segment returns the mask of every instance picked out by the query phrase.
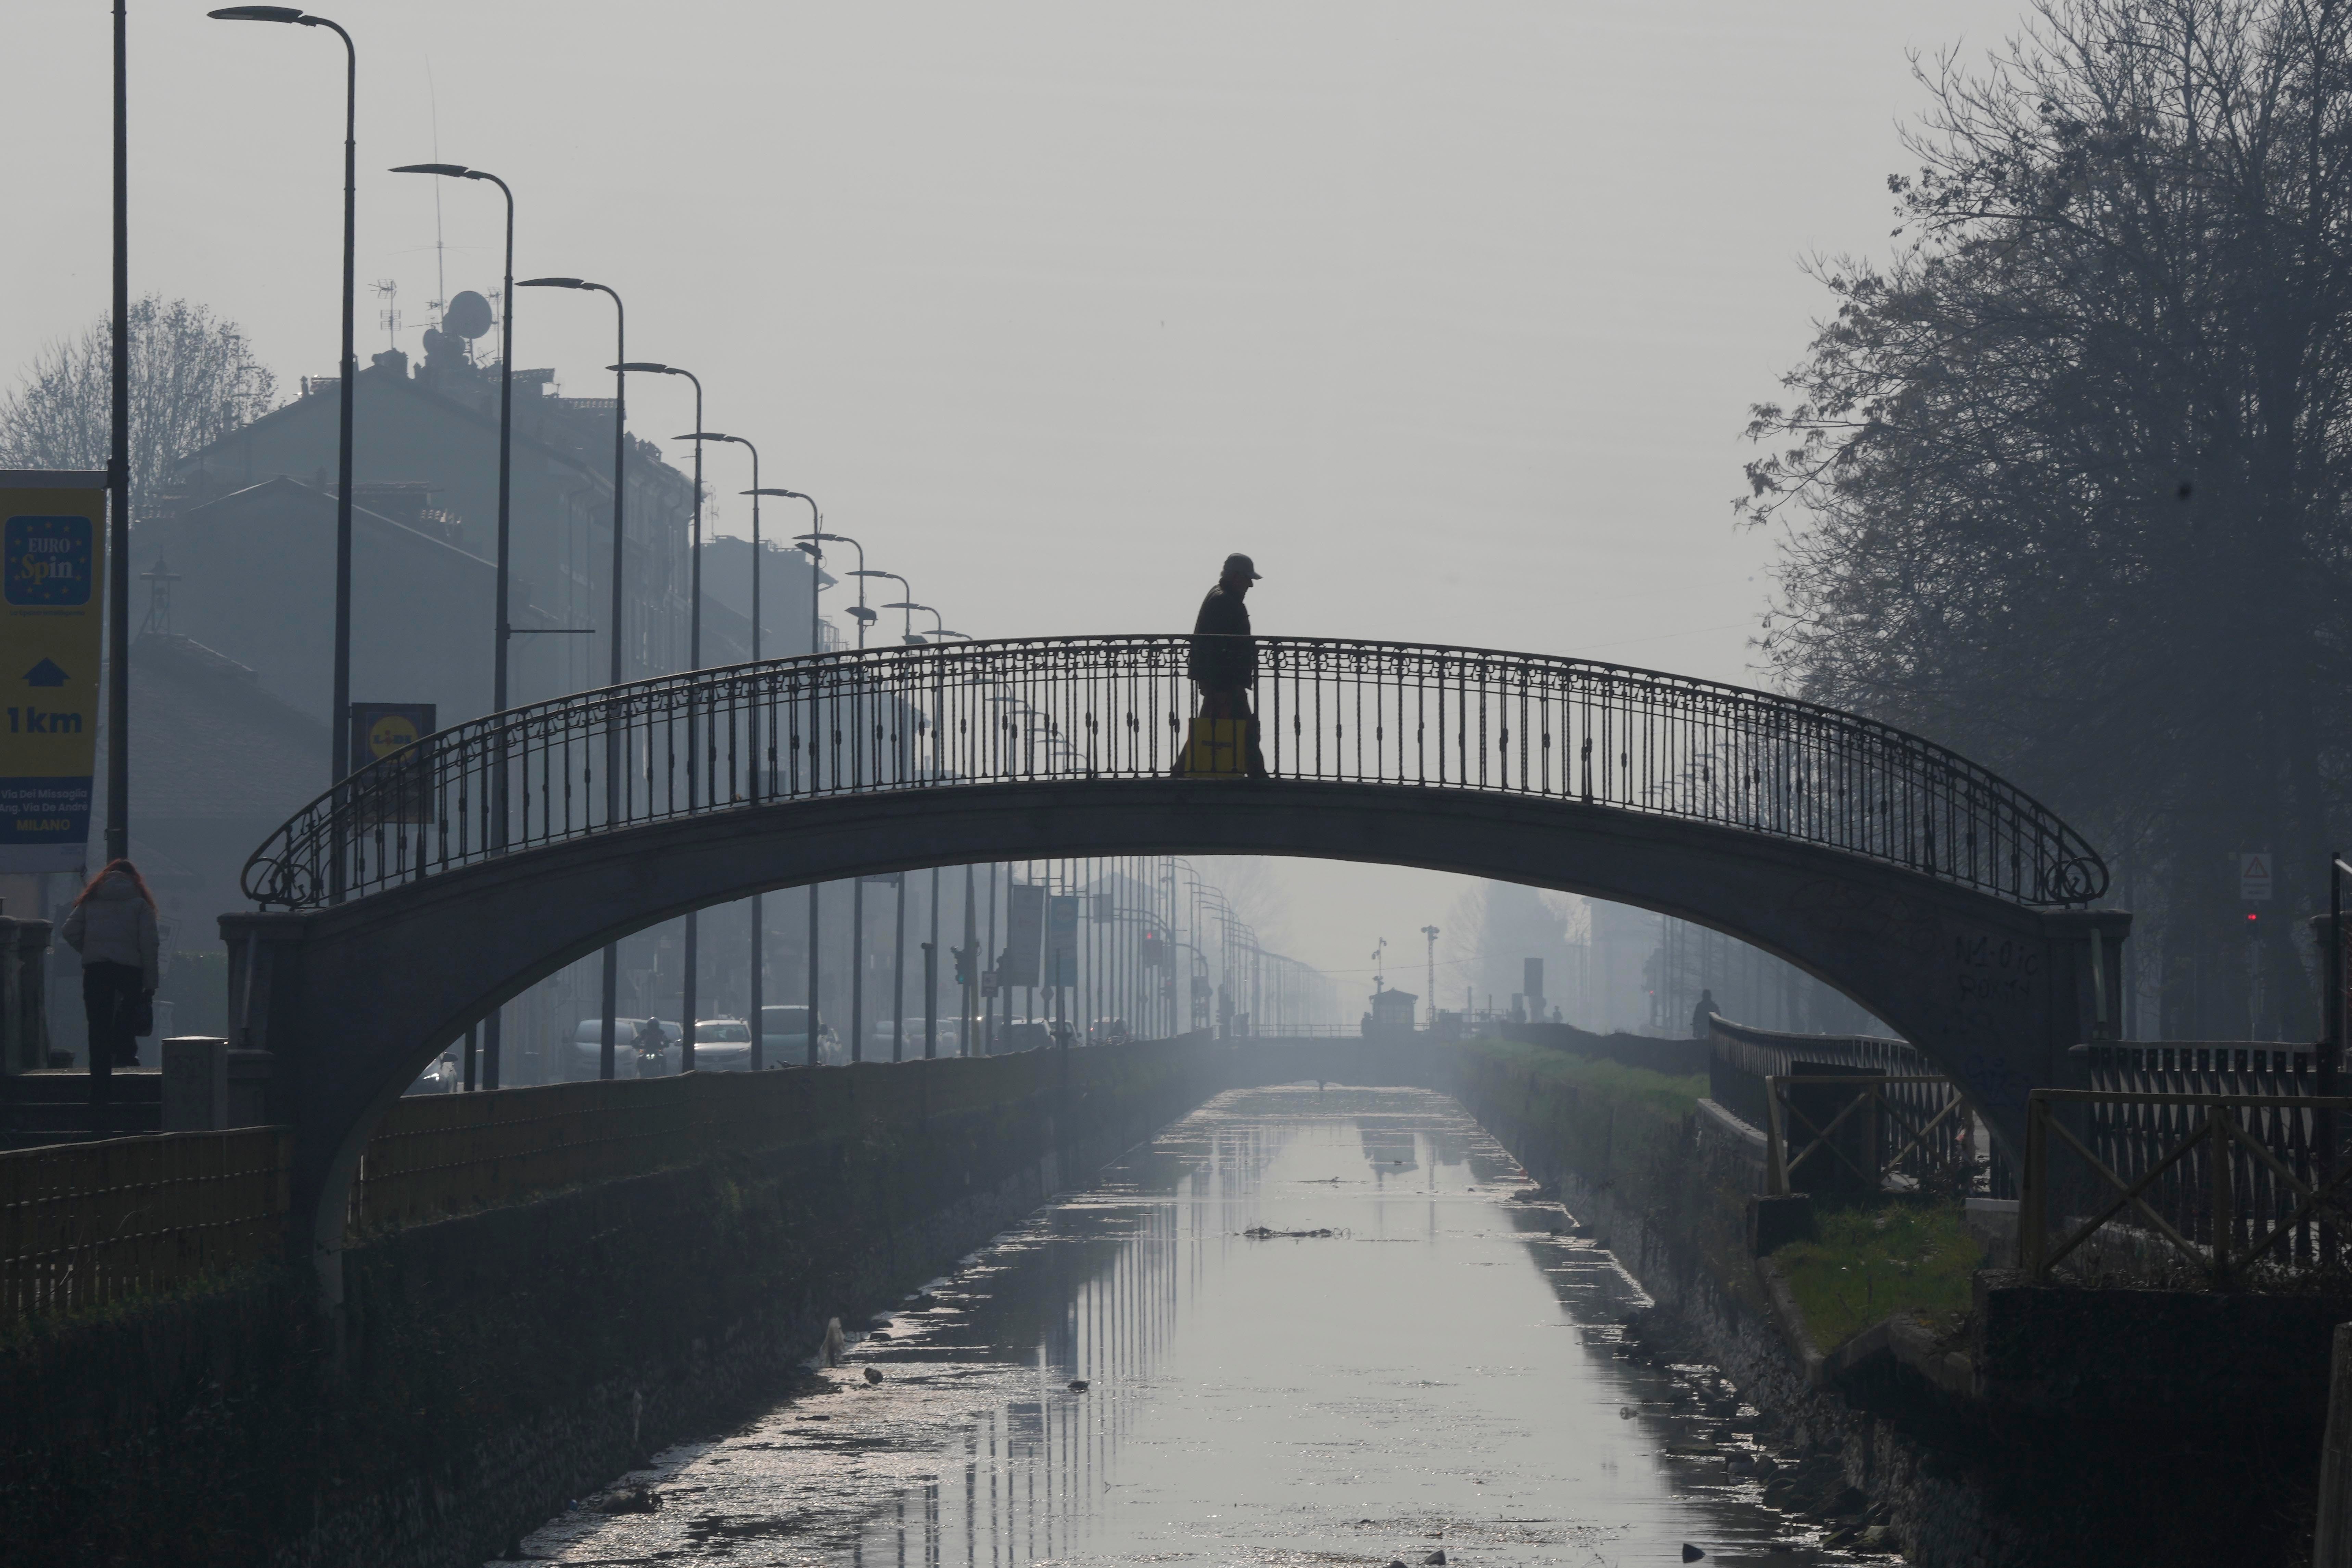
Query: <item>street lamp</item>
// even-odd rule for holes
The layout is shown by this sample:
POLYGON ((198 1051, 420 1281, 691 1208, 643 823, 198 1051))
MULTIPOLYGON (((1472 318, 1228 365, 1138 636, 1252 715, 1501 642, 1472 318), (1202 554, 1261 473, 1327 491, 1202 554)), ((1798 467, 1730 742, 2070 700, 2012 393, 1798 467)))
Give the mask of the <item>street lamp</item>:
MULTIPOLYGON (((902 616, 903 630, 903 640, 907 646, 919 646, 919 641, 911 632, 911 605, 902 600, 896 605, 887 605, 880 607, 901 607, 906 613, 902 616)), ((911 584, 900 574, 877 569, 868 570, 861 569, 856 574, 862 577, 881 577, 898 581, 904 594, 911 595, 911 584)))
MULTIPOLYGON (((699 435, 703 411, 703 389, 698 376, 689 371, 656 362, 627 362, 605 367, 617 374, 629 372, 684 376, 695 384, 696 433, 677 438, 694 440, 693 497, 689 583, 689 668, 700 669, 702 469, 702 443, 699 435)), ((681 1072, 694 1070, 698 973, 698 923, 697 911, 689 910, 683 918, 683 967, 681 978, 681 1072)), ((693 802, 701 763, 697 716, 689 699, 688 763, 689 804, 693 802)))
MULTIPOLYGON (((811 607, 811 654, 822 653, 821 624, 818 614, 818 598, 822 584, 821 563, 823 552, 815 542, 831 536, 823 532, 823 512, 812 496, 782 487, 761 489, 755 484, 752 496, 770 495, 802 500, 810 505, 814 532, 803 537, 799 546, 810 558, 812 579, 811 607)), ((819 922, 821 894, 820 885, 813 880, 808 886, 808 930, 806 1066, 814 1067, 819 1064, 819 922)))
MULTIPOLYGON (((755 662, 761 658, 761 545, 759 473, 760 462, 757 447, 745 437, 702 429, 700 419, 692 438, 741 445, 751 453, 752 468, 751 567, 751 656, 755 662)), ((749 1010, 751 1016, 750 1066, 754 1072, 765 1067, 761 1021, 764 999, 763 950, 764 940, 762 895, 754 892, 750 900, 750 950, 749 1010)), ((759 793, 756 783, 760 749, 755 742, 758 719, 754 716, 754 798, 759 793)), ((698 575, 697 596, 699 601, 698 575)))
MULTIPOLYGON (((331 738, 331 783, 340 784, 349 772, 351 678, 353 461, 352 441, 356 368, 354 342, 355 284, 355 154, 356 50, 350 34, 337 23, 294 7, 269 5, 237 5, 209 11, 212 19, 282 23, 329 28, 343 41, 347 54, 346 125, 338 479, 331 738)), ((341 856, 337 855, 332 878, 339 893, 342 876, 341 856)))
MULTIPOLYGON (((930 614, 934 619, 936 627, 942 625, 939 613, 933 606, 907 600, 885 604, 878 607, 883 609, 898 608, 909 613, 919 610, 930 614)), ((922 646, 929 640, 912 632, 909 625, 904 640, 910 646, 922 646)))
MULTIPOLYGON (((624 605, 625 467, 625 371, 615 369, 614 445, 609 685, 619 686, 624 679, 624 605)), ((600 1079, 615 1078, 615 1021, 617 1011, 617 943, 609 943, 604 948, 601 984, 602 1044, 600 1053, 600 1079)), ((605 293, 614 303, 616 317, 615 363, 625 363, 625 310, 621 296, 609 286, 576 278, 551 277, 521 280, 516 287, 560 288, 605 293)), ((616 823, 621 816, 618 785, 621 736, 618 730, 608 728, 605 751, 606 823, 616 823)))
POLYGON ((108 758, 105 859, 110 862, 129 856, 129 608, 130 358, 128 233, 127 20, 124 0, 114 0, 112 49, 111 320, 110 328, 109 501, 106 554, 108 563, 108 758))
MULTIPOLYGON (((850 1061, 863 1061, 862 1019, 862 921, 864 876, 853 878, 853 955, 850 1061)), ((848 574, 859 578, 859 604, 846 610, 858 623, 857 647, 863 650, 866 628, 877 616, 865 605, 864 579, 867 574, 861 542, 851 537, 820 530, 794 537, 804 546, 819 542, 843 542, 851 545, 857 552, 859 566, 848 574)), ((815 590, 813 585, 813 635, 814 638, 815 590)), ((821 553, 811 551, 813 565, 821 553)), ((814 931, 814 905, 811 922, 814 931)))
MULTIPOLYGON (((510 187, 496 174, 454 163, 430 163, 394 167, 389 172, 486 181, 498 186, 505 200, 505 245, 500 304, 501 348, 495 578, 493 712, 504 712, 509 704, 509 672, 510 626, 510 516, 512 414, 514 198, 510 187)), ((489 818, 490 847, 505 847, 508 826, 508 781, 502 745, 492 776, 489 818)), ((502 1005, 484 1019, 482 1087, 493 1090, 500 1086, 502 1005)))

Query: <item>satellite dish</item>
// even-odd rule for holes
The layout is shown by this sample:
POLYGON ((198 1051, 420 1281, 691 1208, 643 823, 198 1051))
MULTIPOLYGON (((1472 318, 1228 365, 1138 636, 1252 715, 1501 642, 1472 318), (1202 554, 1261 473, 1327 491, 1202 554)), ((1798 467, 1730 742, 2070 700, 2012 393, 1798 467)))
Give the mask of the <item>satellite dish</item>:
POLYGON ((483 294, 465 289, 454 296, 444 310, 441 326, 443 332, 468 341, 482 337, 492 326, 492 310, 483 294))

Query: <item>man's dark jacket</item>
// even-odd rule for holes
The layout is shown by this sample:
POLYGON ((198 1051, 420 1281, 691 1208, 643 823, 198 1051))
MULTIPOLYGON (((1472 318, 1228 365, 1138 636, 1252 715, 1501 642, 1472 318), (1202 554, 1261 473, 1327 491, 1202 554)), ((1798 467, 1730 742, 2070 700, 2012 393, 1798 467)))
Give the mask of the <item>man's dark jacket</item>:
POLYGON ((1249 616, 1241 595, 1229 594, 1222 582, 1206 595, 1197 617, 1187 662, 1187 676, 1207 692, 1226 692, 1244 689, 1254 684, 1257 665, 1249 616))

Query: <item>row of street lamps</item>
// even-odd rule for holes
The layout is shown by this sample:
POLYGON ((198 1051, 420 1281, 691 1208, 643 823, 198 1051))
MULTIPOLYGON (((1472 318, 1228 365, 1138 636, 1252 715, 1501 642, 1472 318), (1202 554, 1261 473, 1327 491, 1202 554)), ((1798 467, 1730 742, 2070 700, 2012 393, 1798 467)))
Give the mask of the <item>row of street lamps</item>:
MULTIPOLYGON (((629 373, 683 376, 695 385, 695 428, 678 438, 694 442, 688 666, 701 668, 702 446, 706 440, 741 445, 752 457, 752 499, 751 657, 761 658, 761 498, 772 496, 807 502, 813 527, 793 540, 812 564, 811 654, 823 652, 817 598, 824 544, 846 543, 858 552, 858 605, 850 609, 861 649, 876 614, 866 604, 865 578, 886 577, 899 584, 901 599, 882 607, 903 610, 907 643, 925 641, 912 631, 911 614, 919 609, 934 616, 936 637, 967 637, 944 627, 935 608, 914 601, 908 581, 896 573, 866 568, 860 542, 826 530, 818 503, 803 491, 761 485, 759 450, 749 438, 706 428, 702 384, 691 371, 657 362, 627 359, 625 301, 613 286, 577 277, 514 278, 515 200, 511 186, 494 174, 451 162, 399 165, 390 172, 493 183, 505 199, 492 708, 502 712, 509 706, 509 641, 540 628, 518 628, 510 617, 513 322, 516 289, 542 288, 602 292, 615 309, 614 396, 609 681, 617 686, 625 680, 625 385, 629 373)), ((348 31, 331 20, 289 6, 248 5, 213 9, 212 18, 325 27, 337 35, 346 47, 346 135, 331 781, 339 785, 350 772, 353 448, 357 48, 348 31)), ((602 952, 600 1074, 615 1076, 618 943, 608 943, 602 952)), ((697 920, 685 916, 682 1067, 694 1066, 698 968, 697 920)), ((757 895, 751 900, 752 1065, 761 1064, 762 910, 757 895)), ((816 1062, 820 890, 812 883, 810 900, 808 1061, 816 1062)), ((495 1009, 483 1023, 481 1086, 499 1086, 501 1009, 495 1009)), ((617 819, 620 737, 609 736, 605 776, 607 813, 617 819)), ((493 843, 502 843, 507 830, 502 770, 491 807, 493 843)), ((117 285, 121 294, 124 273, 121 219, 117 212, 117 285)), ((117 5, 118 120, 121 107, 121 16, 117 5)), ((116 826, 110 818, 110 854, 123 854, 116 826)), ((698 764, 689 725, 689 779, 698 764)), ((124 809, 125 790, 116 790, 116 816, 124 809)), ((862 913, 862 880, 853 897, 862 913)))

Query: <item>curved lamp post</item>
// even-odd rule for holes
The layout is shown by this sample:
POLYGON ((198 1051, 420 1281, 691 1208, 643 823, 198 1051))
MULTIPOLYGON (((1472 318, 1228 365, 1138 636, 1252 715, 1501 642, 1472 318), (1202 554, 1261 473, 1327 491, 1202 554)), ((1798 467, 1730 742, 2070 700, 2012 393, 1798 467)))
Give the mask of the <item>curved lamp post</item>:
MULTIPOLYGON (((698 377, 689 371, 656 362, 626 362, 606 367, 617 374, 631 372, 683 376, 695 387, 695 434, 678 438, 694 440, 693 501, 690 537, 688 668, 699 669, 702 666, 700 645, 701 603, 702 443, 699 434, 702 422, 704 394, 698 377)), ((697 911, 689 911, 682 918, 683 962, 681 979, 681 1072, 693 1071, 696 1060, 695 1034, 698 1006, 698 924, 697 911)), ((688 725, 688 792, 693 800, 703 761, 696 715, 689 705, 688 725)))
MULTIPOLYGON (((704 429, 698 417, 693 437, 698 443, 707 440, 744 446, 751 457, 752 472, 751 655, 755 662, 761 658, 761 577, 759 457, 756 446, 745 437, 704 429)), ((750 1068, 760 1071, 765 1066, 761 1020, 764 1002, 763 947, 764 941, 762 896, 755 893, 750 899, 750 956, 749 1001, 751 1044, 750 1068)), ((700 551, 697 550, 697 598, 699 602, 698 573, 700 551)), ((755 775, 761 749, 754 741, 755 775)), ((755 781, 753 795, 759 794, 755 781)))
MULTIPOLYGON (((818 1034, 820 1026, 819 922, 821 894, 819 883, 810 882, 808 891, 807 1029, 805 1038, 805 1064, 813 1068, 820 1063, 818 1034)), ((761 489, 756 486, 751 493, 803 500, 811 508, 813 532, 801 538, 800 548, 809 556, 812 574, 810 653, 822 653, 822 637, 818 608, 822 574, 820 568, 823 552, 815 542, 832 536, 823 533, 823 515, 817 502, 807 494, 782 487, 761 489)))
MULTIPOLYGON (((500 308, 501 348, 494 599, 493 711, 504 712, 509 705, 509 663, 510 637, 510 521, 512 416, 514 198, 510 187, 498 175, 456 163, 430 163, 393 167, 389 172, 484 181, 496 184, 505 201, 505 242, 500 308)), ((481 1084, 486 1090, 500 1088, 503 1006, 491 1012, 483 1022, 481 1084)), ((508 778, 503 764, 491 773, 492 798, 489 805, 489 830, 493 846, 504 846, 508 828, 508 778)))
MULTIPOLYGON (((338 23, 291 6, 236 5, 209 11, 210 18, 288 24, 327 28, 342 39, 347 54, 345 165, 338 479, 331 738, 331 783, 340 784, 349 772, 352 543, 353 433, 356 366, 354 342, 356 49, 350 34, 338 23)), ((333 877, 341 884, 341 857, 337 855, 333 877)))
MULTIPOLYGON (((617 686, 624 680, 625 443, 625 371, 615 370, 614 398, 612 547, 610 598, 609 683, 617 686)), ((608 943, 603 951, 601 986, 601 1021, 600 1079, 615 1078, 615 1020, 617 1013, 617 944, 608 943)), ((550 277, 521 280, 516 287, 560 288, 604 293, 613 300, 616 314, 616 363, 625 363, 625 312, 623 299, 612 287, 577 278, 550 277)), ((619 780, 621 736, 616 729, 608 732, 605 763, 606 821, 618 821, 620 813, 619 780)))

